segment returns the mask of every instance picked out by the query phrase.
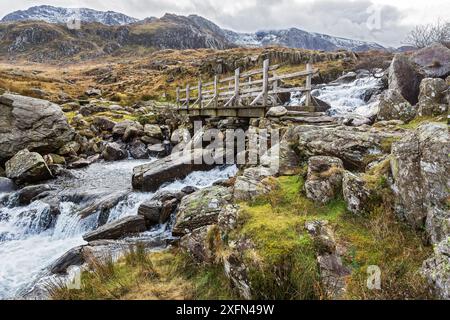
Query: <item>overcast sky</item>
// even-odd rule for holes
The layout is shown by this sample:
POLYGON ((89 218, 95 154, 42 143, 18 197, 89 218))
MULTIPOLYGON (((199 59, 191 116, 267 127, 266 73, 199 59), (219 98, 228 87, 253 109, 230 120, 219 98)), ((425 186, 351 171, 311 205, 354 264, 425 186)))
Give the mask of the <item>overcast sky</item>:
POLYGON ((44 1, 34 0, 0 0, 0 17, 16 10, 22 10, 32 6, 44 4, 67 7, 84 7, 102 10, 114 10, 138 18, 153 16, 161 17, 166 12, 186 15, 191 14, 197 14, 206 17, 222 27, 238 31, 253 32, 258 30, 296 27, 309 31, 313 31, 332 35, 377 42, 385 45, 400 46, 407 32, 414 25, 448 19, 450 15, 450 0, 294 0, 135 0, 48 0, 44 1))

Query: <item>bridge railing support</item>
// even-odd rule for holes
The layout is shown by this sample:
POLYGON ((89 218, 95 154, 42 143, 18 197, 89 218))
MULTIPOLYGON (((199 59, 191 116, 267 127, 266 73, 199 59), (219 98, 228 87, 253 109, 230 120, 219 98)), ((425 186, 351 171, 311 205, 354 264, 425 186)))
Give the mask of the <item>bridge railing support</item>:
POLYGON ((177 104, 181 109, 230 108, 246 108, 254 106, 262 107, 266 108, 277 104, 279 95, 289 93, 302 91, 305 95, 305 105, 310 107, 311 103, 312 77, 319 71, 314 69, 311 63, 306 64, 306 70, 287 74, 276 74, 272 72, 280 66, 276 65, 270 66, 268 59, 264 60, 262 69, 242 73, 238 67, 235 71, 234 76, 220 79, 218 75, 214 76, 214 81, 205 83, 200 79, 197 86, 193 86, 193 90, 188 83, 185 90, 176 89, 177 104), (302 77, 306 77, 305 84, 303 87, 283 87, 283 80, 287 80, 302 77), (182 93, 186 94, 184 98, 180 97, 182 93), (196 100, 192 99, 196 96, 196 100))

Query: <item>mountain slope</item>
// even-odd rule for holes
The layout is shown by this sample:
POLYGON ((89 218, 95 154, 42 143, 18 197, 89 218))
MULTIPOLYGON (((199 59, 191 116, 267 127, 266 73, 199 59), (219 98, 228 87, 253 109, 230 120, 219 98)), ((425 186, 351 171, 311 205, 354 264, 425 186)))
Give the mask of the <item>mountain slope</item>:
POLYGON ((330 36, 325 34, 313 33, 294 28, 282 30, 259 31, 255 33, 239 33, 232 31, 225 31, 227 39, 231 42, 239 46, 260 47, 274 45, 278 45, 293 48, 302 48, 306 49, 332 51, 341 49, 355 51, 380 50, 385 50, 384 47, 376 43, 330 36))
POLYGON ((44 5, 42 6, 38 6, 32 7, 26 10, 21 10, 13 12, 5 16, 1 21, 5 22, 26 21, 31 20, 44 21, 50 23, 66 23, 71 19, 76 18, 83 22, 91 23, 96 22, 111 26, 131 24, 139 20, 123 14, 111 11, 104 12, 85 8, 76 9, 56 7, 44 5))

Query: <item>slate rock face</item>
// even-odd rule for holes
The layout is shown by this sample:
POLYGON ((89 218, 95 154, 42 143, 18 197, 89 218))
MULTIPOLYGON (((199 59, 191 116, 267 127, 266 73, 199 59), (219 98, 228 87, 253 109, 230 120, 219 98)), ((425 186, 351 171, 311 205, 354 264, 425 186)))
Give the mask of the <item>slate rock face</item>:
POLYGON ((448 202, 450 186, 450 160, 448 156, 450 152, 450 137, 446 124, 428 123, 421 126, 415 131, 407 135, 399 141, 394 143, 392 147, 391 169, 394 179, 394 190, 396 194, 396 202, 395 207, 397 214, 412 226, 421 230, 425 229, 432 243, 438 243, 447 237, 450 232, 450 213, 448 209, 448 202))
POLYGON ((414 53, 411 58, 411 59, 416 65, 420 67, 421 71, 428 77, 435 78, 444 78, 450 75, 450 49, 443 45, 439 43, 435 43, 414 53))
POLYGON ((401 94, 411 105, 415 105, 418 101, 419 89, 420 83, 424 76, 418 69, 409 59, 406 55, 401 54, 397 54, 394 58, 390 66, 389 71, 389 88, 401 94))
POLYGON ((139 216, 131 216, 123 218, 108 224, 104 225, 97 229, 84 235, 83 238, 86 241, 90 242, 90 241, 106 239, 113 240, 118 239, 131 234, 143 232, 146 230, 145 220, 143 216, 137 215, 139 216))
POLYGON ((10 94, 3 94, 0 98, 0 161, 9 159, 21 150, 26 149, 44 154, 55 152, 61 147, 72 140, 75 134, 72 128, 70 127, 64 114, 59 106, 48 101, 10 94))

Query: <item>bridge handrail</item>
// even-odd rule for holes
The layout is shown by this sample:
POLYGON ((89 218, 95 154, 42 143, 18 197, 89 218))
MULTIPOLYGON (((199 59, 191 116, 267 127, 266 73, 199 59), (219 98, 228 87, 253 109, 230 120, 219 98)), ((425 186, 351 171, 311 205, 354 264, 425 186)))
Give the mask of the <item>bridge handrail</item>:
POLYGON ((301 91, 306 93, 306 98, 305 105, 309 106, 311 102, 311 92, 312 88, 311 81, 313 75, 318 73, 318 69, 313 69, 309 62, 306 66, 306 70, 287 74, 280 74, 278 75, 273 72, 279 68, 279 65, 269 66, 269 59, 263 61, 263 68, 243 73, 237 68, 234 76, 227 77, 220 79, 218 75, 214 76, 214 81, 205 83, 199 80, 197 85, 193 85, 187 84, 183 91, 177 86, 176 93, 176 101, 178 107, 187 109, 196 107, 201 108, 209 108, 212 104, 214 109, 219 107, 219 101, 226 101, 222 107, 227 107, 231 106, 236 107, 240 106, 243 98, 254 98, 248 106, 253 106, 261 102, 263 106, 276 105, 277 94, 284 93, 289 93, 301 91), (279 86, 278 81, 306 76, 306 82, 304 87, 283 88, 279 86), (257 76, 262 74, 262 79, 253 80, 252 77, 257 76), (229 86, 219 86, 227 82, 229 86), (183 93, 184 98, 180 97, 183 93), (272 76, 269 74, 272 70, 272 76))

